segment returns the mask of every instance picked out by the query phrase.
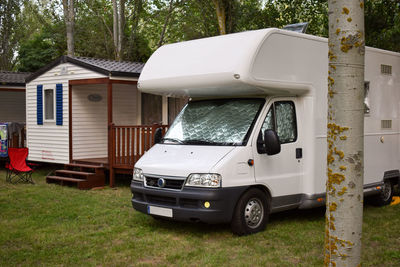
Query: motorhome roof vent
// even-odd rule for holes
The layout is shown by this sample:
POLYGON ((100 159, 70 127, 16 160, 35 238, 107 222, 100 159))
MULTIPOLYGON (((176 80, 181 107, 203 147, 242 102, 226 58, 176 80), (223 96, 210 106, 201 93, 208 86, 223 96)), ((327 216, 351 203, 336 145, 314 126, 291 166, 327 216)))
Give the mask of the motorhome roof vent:
POLYGON ((384 129, 391 129, 392 127, 392 120, 381 120, 381 128, 384 129))
POLYGON ((388 65, 381 64, 381 74, 390 75, 392 75, 392 66, 388 65))
POLYGON ((302 33, 306 33, 307 27, 309 23, 307 22, 301 22, 303 23, 291 24, 287 25, 282 28, 285 30, 287 30, 302 33))

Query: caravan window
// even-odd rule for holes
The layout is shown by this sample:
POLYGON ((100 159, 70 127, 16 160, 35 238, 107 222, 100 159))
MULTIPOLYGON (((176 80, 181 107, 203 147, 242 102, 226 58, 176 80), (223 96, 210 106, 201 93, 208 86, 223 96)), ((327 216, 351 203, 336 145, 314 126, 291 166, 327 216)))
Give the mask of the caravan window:
POLYGON ((364 114, 370 114, 370 102, 369 95, 370 87, 370 83, 369 81, 365 81, 364 84, 364 114))
POLYGON ((273 104, 268 112, 263 124, 260 135, 263 137, 262 133, 267 129, 271 129, 276 131, 279 138, 281 144, 295 142, 297 138, 297 128, 295 108, 293 101, 278 101, 273 104))
POLYGON ((44 116, 45 121, 54 121, 54 89, 45 89, 44 92, 44 102, 43 100, 44 106, 44 110, 45 118, 44 116))

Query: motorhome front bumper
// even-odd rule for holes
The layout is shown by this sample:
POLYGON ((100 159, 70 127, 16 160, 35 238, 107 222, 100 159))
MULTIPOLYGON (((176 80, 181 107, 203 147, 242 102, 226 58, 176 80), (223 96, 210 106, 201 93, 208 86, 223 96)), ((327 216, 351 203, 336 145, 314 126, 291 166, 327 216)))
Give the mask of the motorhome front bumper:
POLYGON ((133 208, 141 212, 155 216, 162 216, 173 220, 182 221, 213 223, 227 223, 231 221, 233 211, 238 199, 244 191, 248 188, 247 186, 223 188, 203 188, 185 187, 181 190, 167 190, 144 187, 142 182, 131 181, 131 190, 133 195, 132 200, 132 204, 133 208))

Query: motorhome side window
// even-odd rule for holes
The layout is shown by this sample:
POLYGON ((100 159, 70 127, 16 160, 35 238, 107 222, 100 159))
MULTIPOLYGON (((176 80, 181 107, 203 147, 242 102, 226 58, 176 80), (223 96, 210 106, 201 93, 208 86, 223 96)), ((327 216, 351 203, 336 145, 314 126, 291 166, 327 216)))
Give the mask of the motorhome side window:
POLYGON ((281 144, 295 142, 297 138, 297 128, 295 108, 293 101, 278 101, 273 104, 268 112, 262 127, 261 132, 262 134, 266 129, 271 129, 276 131, 279 138, 281 144))
POLYGON ((370 83, 369 81, 365 81, 364 84, 364 114, 370 114, 370 102, 369 95, 370 87, 370 83))

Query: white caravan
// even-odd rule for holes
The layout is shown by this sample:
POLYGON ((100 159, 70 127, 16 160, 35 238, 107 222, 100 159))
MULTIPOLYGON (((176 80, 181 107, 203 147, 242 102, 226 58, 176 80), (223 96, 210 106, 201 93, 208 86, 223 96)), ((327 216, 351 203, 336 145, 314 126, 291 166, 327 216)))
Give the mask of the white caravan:
MULTIPOLYGON (((240 235, 257 232, 265 228, 269 213, 296 208, 304 209, 324 205, 325 201, 326 161, 328 49, 327 39, 299 33, 275 29, 263 29, 166 45, 158 49, 147 62, 139 78, 138 87, 143 92, 168 96, 187 96, 192 98, 175 120, 162 140, 148 151, 135 165, 131 186, 133 207, 137 210, 155 216, 184 221, 199 221, 209 223, 231 223, 233 232, 240 235)), ((400 54, 367 47, 365 65, 365 98, 364 193, 374 195, 379 204, 391 203, 393 186, 399 182, 400 156, 400 76, 400 54)))

